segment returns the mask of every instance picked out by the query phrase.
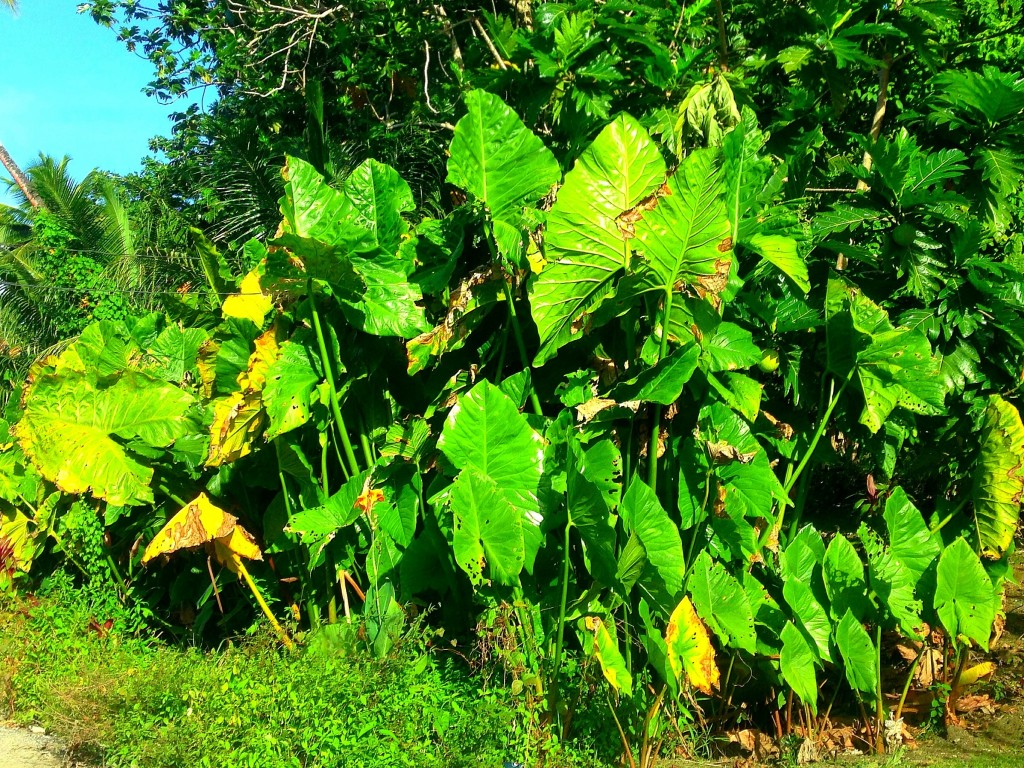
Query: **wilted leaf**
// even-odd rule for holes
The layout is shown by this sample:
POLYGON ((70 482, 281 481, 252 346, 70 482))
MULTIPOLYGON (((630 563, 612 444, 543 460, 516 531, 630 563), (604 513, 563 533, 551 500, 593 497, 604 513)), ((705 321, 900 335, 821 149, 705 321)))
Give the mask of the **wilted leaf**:
POLYGON ((979 537, 981 541, 983 555, 995 559, 999 559, 1010 546, 1018 526, 1024 494, 1024 425, 1016 408, 998 395, 990 395, 980 440, 981 450, 974 474, 972 495, 979 537))
POLYGON ((668 651, 669 663, 677 679, 681 679, 684 672, 691 685, 706 694, 712 694, 712 689, 718 687, 720 674, 716 664, 714 650, 711 645, 708 631, 695 612, 689 597, 684 597, 672 613, 666 632, 665 640, 668 651))
POLYGON ((198 497, 175 514, 147 546, 141 561, 144 565, 159 555, 170 554, 183 550, 211 545, 220 561, 234 571, 233 561, 238 558, 262 561, 262 553, 251 534, 238 524, 237 518, 213 504, 205 493, 201 493, 198 497))

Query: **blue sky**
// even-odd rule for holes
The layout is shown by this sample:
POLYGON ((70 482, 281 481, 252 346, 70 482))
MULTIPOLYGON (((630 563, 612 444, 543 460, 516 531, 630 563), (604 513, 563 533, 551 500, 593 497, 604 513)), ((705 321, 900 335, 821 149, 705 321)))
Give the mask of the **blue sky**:
MULTIPOLYGON (((60 157, 66 154, 72 158, 69 170, 79 180, 95 167, 122 174, 139 169, 143 158, 148 154, 148 140, 155 135, 168 135, 171 125, 168 114, 185 109, 185 101, 164 106, 141 91, 152 76, 152 64, 128 52, 116 38, 116 31, 98 26, 90 17, 76 13, 77 0, 22 0, 17 16, 0 7, 0 136, 0 140, 19 164, 28 165, 42 152, 60 157)), ((6 186, 0 190, 0 202, 11 202, 4 198, 6 186)))

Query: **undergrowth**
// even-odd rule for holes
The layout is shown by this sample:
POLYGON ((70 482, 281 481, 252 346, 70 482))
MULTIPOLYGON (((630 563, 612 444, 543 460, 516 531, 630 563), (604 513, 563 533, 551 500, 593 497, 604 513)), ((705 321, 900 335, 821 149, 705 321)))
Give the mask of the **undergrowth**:
POLYGON ((32 597, 0 596, 0 713, 24 724, 39 723, 64 740, 80 759, 101 762, 110 768, 182 766, 241 768, 363 766, 497 766, 536 759, 538 749, 547 749, 546 766, 602 765, 596 756, 564 748, 538 746, 525 731, 511 691, 501 688, 482 691, 456 660, 428 650, 425 632, 408 633, 386 658, 376 659, 361 654, 315 653, 284 654, 275 647, 273 637, 260 631, 213 651, 169 645, 149 635, 124 631, 125 616, 97 619, 96 606, 111 606, 104 595, 74 587, 64 574, 56 574, 32 597))

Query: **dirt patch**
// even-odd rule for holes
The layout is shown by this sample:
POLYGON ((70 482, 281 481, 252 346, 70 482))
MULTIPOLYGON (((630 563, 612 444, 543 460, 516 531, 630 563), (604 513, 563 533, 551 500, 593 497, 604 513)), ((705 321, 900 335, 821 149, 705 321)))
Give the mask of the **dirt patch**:
POLYGON ((51 737, 22 729, 0 726, 0 768, 61 768, 68 765, 58 742, 51 737))

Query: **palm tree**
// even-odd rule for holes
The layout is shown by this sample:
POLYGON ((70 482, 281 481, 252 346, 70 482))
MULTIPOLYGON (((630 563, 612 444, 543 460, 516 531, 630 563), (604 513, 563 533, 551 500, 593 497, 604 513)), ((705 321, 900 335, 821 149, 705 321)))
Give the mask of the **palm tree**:
POLYGON ((161 229, 147 219, 148 209, 132 205, 118 180, 95 170, 78 183, 68 174, 68 157, 59 160, 43 155, 24 174, 39 203, 34 205, 21 186, 9 181, 18 204, 12 206, 0 205, 0 378, 16 382, 33 359, 52 345, 77 334, 92 318, 111 318, 160 308, 168 295, 185 281, 202 282, 201 265, 185 258, 181 251, 161 248, 154 234, 161 229))
MULTIPOLYGON (((22 191, 25 197, 34 207, 38 208, 40 204, 39 198, 35 195, 26 177, 20 168, 7 151, 1 141, 0 143, 0 164, 3 165, 22 191)), ((0 5, 5 5, 15 14, 18 10, 18 0, 0 0, 0 5)))

